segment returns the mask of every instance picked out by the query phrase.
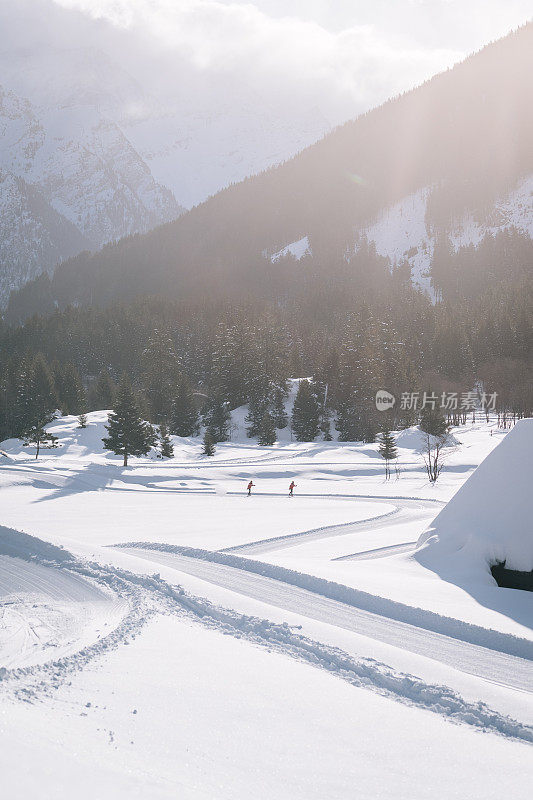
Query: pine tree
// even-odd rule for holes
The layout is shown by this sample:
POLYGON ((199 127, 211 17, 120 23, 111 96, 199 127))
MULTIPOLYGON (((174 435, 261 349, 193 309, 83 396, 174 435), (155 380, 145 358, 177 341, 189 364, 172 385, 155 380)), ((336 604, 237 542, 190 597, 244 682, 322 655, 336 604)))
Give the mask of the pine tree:
POLYGON ((37 355, 30 364, 26 361, 20 374, 17 395, 17 410, 18 428, 26 439, 30 432, 32 436, 36 435, 50 422, 54 419, 58 401, 52 374, 47 363, 42 355, 37 355))
POLYGON ((16 434, 17 406, 16 405, 20 363, 18 359, 11 357, 4 365, 3 375, 0 379, 0 442, 11 436, 16 434))
POLYGON ((267 413, 269 404, 268 399, 268 386, 263 385, 261 386, 255 386, 253 392, 250 396, 248 404, 248 412, 245 419, 247 434, 248 438, 259 437, 264 415, 267 413))
POLYGON ((49 367, 52 377, 57 397, 58 406, 63 409, 62 401, 63 391, 63 381, 64 373, 62 365, 56 357, 52 362, 49 367))
POLYGON ((273 414, 275 427, 278 429, 283 429, 287 427, 288 423, 288 417, 285 408, 285 400, 288 392, 282 387, 278 386, 274 388, 273 403, 273 414))
POLYGON ((215 440, 211 431, 210 428, 207 428, 204 434, 203 443, 203 447, 202 454, 210 457, 215 454, 215 440))
POLYGON ((267 410, 264 414, 261 423, 258 441, 259 445, 264 446, 270 446, 274 444, 276 440, 276 430, 272 414, 267 410))
POLYGON ((165 423, 161 423, 159 427, 159 440, 160 454, 161 458, 174 458, 174 450, 172 442, 169 434, 168 429, 165 423))
POLYGON ((172 338, 168 332, 155 330, 143 354, 144 366, 144 376, 147 396, 149 401, 152 421, 159 423, 169 418, 172 400, 173 388, 178 378, 180 365, 179 360, 174 350, 172 338))
POLYGON ((299 386, 298 391, 294 403, 292 417, 292 428, 298 441, 314 441, 319 434, 320 412, 319 407, 314 393, 308 380, 301 380, 299 386))
POLYGON ((109 413, 107 429, 109 436, 103 439, 104 447, 119 455, 123 455, 124 461, 124 466, 128 466, 128 457, 146 455, 155 443, 156 438, 153 427, 142 420, 140 414, 139 407, 128 376, 124 374, 121 379, 116 396, 113 413, 109 413))
MULTIPOLYGON (((420 418, 420 428, 423 432, 436 437, 444 437, 448 432, 448 424, 445 417, 437 403, 435 403, 435 408, 432 407, 433 403, 427 403, 422 410, 420 418)), ((428 392, 427 395, 432 396, 432 392, 428 392)))
POLYGON ((223 321, 218 324, 212 350, 212 364, 210 380, 211 392, 229 403, 233 408, 245 403, 246 397, 246 389, 250 379, 252 361, 251 344, 255 341, 255 337, 249 329, 246 321, 240 321, 236 324, 223 321))
POLYGON ((31 378, 32 403, 35 415, 37 419, 43 418, 49 416, 53 419, 53 413, 57 409, 58 399, 52 375, 46 361, 42 355, 38 355, 34 360, 32 367, 31 378))
POLYGON ((17 436, 21 436, 25 430, 31 427, 34 421, 33 406, 32 383, 32 369, 33 361, 30 357, 26 357, 22 362, 19 370, 16 376, 13 427, 13 433, 17 436))
POLYGON ((209 399, 203 415, 203 421, 205 426, 210 429, 211 435, 215 442, 222 442, 228 440, 231 417, 228 405, 220 396, 214 396, 209 399))
POLYGON ((41 448, 44 447, 49 448, 53 448, 57 447, 57 438, 49 432, 44 429, 44 426, 36 422, 27 429, 24 434, 24 446, 36 445, 36 450, 35 459, 37 459, 41 448))
POLYGON ((85 413, 81 413, 78 417, 78 427, 82 429, 88 428, 87 427, 88 423, 88 419, 86 414, 85 413))
POLYGON ((380 435, 380 441, 378 450, 380 455, 385 461, 385 472, 386 480, 390 479, 390 462, 396 459, 398 454, 394 437, 388 427, 384 427, 380 435))
POLYGON ((320 424, 320 430, 323 436, 323 440, 328 442, 333 440, 329 416, 324 410, 321 415, 320 424))
POLYGON ((179 436, 188 437, 198 435, 199 429, 199 417, 192 392, 188 383, 183 377, 179 382, 172 404, 169 422, 169 428, 172 433, 179 436))
POLYGON ((63 414, 69 414, 78 415, 86 404, 85 391, 78 371, 74 365, 70 363, 63 368, 61 375, 61 388, 59 391, 59 402, 63 414))
POLYGON ((98 376, 96 384, 93 390, 94 397, 93 402, 96 410, 107 410, 113 408, 116 391, 116 386, 109 373, 106 369, 103 369, 98 376))
POLYGON ((365 340, 364 331, 367 323, 363 313, 353 314, 347 323, 339 358, 338 373, 338 382, 335 392, 337 416, 336 426, 341 441, 359 441, 363 439, 363 429, 360 411, 360 402, 364 393, 365 385, 365 367, 364 358, 365 340))

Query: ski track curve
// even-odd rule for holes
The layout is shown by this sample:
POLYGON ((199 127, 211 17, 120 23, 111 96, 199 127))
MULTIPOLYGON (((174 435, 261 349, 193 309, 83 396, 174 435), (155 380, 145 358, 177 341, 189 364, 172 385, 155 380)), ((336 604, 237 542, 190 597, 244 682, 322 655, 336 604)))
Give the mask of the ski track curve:
POLYGON ((376 527, 380 527, 384 520, 392 517, 397 518, 401 508, 397 507, 394 510, 366 519, 330 525, 295 533, 283 535, 232 546, 220 549, 219 552, 226 553, 265 553, 291 547, 299 544, 303 541, 314 541, 326 538, 349 534, 362 527, 366 530, 376 527))
POLYGON ((397 671, 371 658, 356 658, 339 649, 308 638, 286 624, 280 624, 226 609, 189 594, 181 587, 165 581, 158 575, 147 575, 93 562, 81 561, 70 554, 27 535, 20 534, 17 542, 10 536, 9 548, 20 550, 21 570, 37 561, 50 572, 50 582, 55 585, 58 572, 68 579, 75 577, 79 586, 96 584, 106 593, 112 592, 129 603, 129 612, 109 634, 74 653, 39 665, 14 669, 0 668, 0 688, 9 690, 16 699, 32 703, 39 695, 47 695, 65 683, 70 673, 83 669, 91 660, 127 643, 139 633, 146 622, 155 612, 183 615, 219 632, 245 639, 261 647, 295 658, 316 668, 323 669, 355 686, 367 689, 400 702, 439 714, 450 721, 526 743, 533 743, 533 727, 494 711, 481 702, 469 703, 449 687, 429 684, 412 675, 397 671), (27 551, 33 540, 36 550, 27 551), (19 547, 20 541, 24 546, 22 553, 19 547))
MULTIPOLYGON (((272 552, 284 549, 309 541, 367 531, 395 525, 404 520, 412 522, 426 518, 431 519, 434 514, 435 502, 411 498, 399 498, 394 501, 395 508, 391 511, 365 519, 351 522, 324 526, 306 531, 249 542, 220 549, 219 552, 228 553, 254 554, 272 552)), ((391 498, 374 497, 366 498, 390 506, 391 498)))
POLYGON ((353 561, 377 559, 393 555, 412 551, 415 548, 417 541, 412 541, 394 545, 362 551, 352 554, 337 557, 331 560, 336 561, 344 561, 349 560, 353 561))
POLYGON ((276 566, 218 552, 192 550, 175 546, 144 543, 116 545, 145 560, 167 565, 206 581, 271 605, 354 632, 438 661, 475 676, 521 691, 533 691, 533 642, 407 606, 318 578, 276 566))
POLYGON ((54 567, 25 561, 15 557, 0 555, 0 668, 29 666, 73 653, 82 647, 100 638, 117 625, 127 612, 127 606, 122 599, 103 592, 101 588, 77 575, 63 571, 54 567))

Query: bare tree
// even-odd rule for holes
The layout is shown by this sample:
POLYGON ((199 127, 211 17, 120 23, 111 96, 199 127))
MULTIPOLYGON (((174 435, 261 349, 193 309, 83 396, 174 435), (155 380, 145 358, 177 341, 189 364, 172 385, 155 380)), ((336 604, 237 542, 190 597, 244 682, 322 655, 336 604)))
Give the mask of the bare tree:
POLYGON ((421 451, 429 480, 432 484, 436 482, 441 472, 444 465, 444 448, 450 445, 450 441, 448 433, 438 436, 434 436, 429 434, 425 434, 424 441, 424 445, 421 451))

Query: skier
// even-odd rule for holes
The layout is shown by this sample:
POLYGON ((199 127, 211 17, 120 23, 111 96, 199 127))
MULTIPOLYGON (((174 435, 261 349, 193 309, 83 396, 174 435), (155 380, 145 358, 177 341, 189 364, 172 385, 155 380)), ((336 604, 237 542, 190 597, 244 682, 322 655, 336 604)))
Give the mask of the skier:
POLYGON ((251 490, 255 485, 252 481, 251 479, 247 487, 248 492, 248 496, 252 495, 251 494, 251 490))
POLYGON ((289 487, 289 496, 292 497, 293 495, 293 491, 296 486, 295 482, 293 481, 291 481, 291 483, 289 487))

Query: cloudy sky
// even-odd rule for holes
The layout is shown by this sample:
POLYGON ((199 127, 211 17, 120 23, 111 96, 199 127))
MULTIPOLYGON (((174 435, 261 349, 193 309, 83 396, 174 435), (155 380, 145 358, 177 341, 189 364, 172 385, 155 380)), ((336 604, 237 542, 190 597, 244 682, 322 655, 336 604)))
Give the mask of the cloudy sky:
POLYGON ((340 122, 422 81, 527 20, 531 12, 531 0, 41 0, 0 0, 0 8, 8 9, 11 26, 19 16, 24 37, 55 41, 62 38, 70 44, 97 44, 105 48, 155 93, 171 92, 175 86, 208 84, 231 97, 244 91, 259 100, 284 107, 319 108, 332 123, 340 122), (61 18, 49 12, 54 3, 56 15, 61 7, 61 18), (28 24, 28 9, 33 23, 28 24))

